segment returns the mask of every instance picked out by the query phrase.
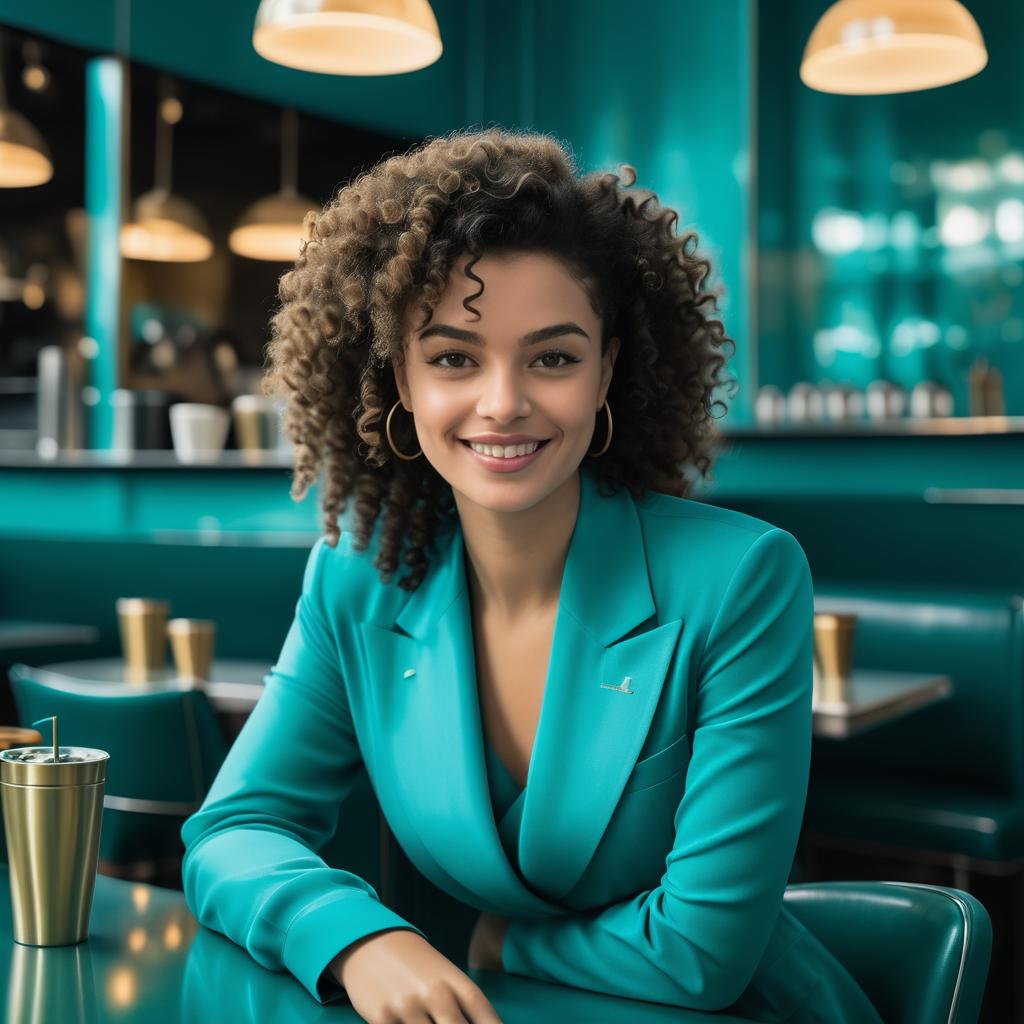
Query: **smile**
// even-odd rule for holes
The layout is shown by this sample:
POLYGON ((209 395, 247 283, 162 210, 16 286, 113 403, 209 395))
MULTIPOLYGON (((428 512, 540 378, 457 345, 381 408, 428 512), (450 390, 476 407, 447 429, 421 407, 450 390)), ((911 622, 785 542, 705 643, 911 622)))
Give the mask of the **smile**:
MULTIPOLYGON (((476 449, 468 441, 460 441, 471 455, 487 468, 499 472, 513 472, 523 468, 534 461, 549 441, 540 442, 533 451, 520 455, 489 454, 476 449)), ((499 446, 485 445, 480 447, 490 452, 502 452, 506 450, 499 446)), ((519 448, 527 448, 525 444, 506 449, 514 451, 519 448)))

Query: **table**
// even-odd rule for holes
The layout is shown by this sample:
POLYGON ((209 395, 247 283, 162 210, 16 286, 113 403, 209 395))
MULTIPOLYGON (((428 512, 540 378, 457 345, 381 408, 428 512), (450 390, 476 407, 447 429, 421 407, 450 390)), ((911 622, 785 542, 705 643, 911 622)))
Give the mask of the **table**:
MULTIPOLYGON (((66 947, 29 947, 13 942, 8 865, 0 863, 0 991, 6 991, 6 1021, 69 1024, 145 1024, 263 1024, 267 1022, 363 1024, 360 1015, 347 1003, 321 1006, 288 971, 270 971, 257 963, 242 947, 196 922, 179 891, 97 875, 87 941, 66 947)), ((741 1018, 604 995, 499 972, 475 970, 467 972, 484 991, 504 1024, 562 1024, 566 1021, 618 1024, 750 1024, 741 1018)))
POLYGON ((207 694, 214 709, 221 713, 248 714, 255 706, 264 689, 263 678, 272 668, 272 663, 242 659, 216 659, 212 662, 209 680, 199 682, 179 677, 172 667, 154 672, 146 682, 125 681, 125 660, 118 656, 47 664, 35 669, 37 679, 42 684, 67 691, 95 693, 114 695, 121 693, 202 688, 207 694))
POLYGON ((952 682, 947 676, 898 672, 888 672, 854 669, 848 684, 846 702, 818 700, 813 705, 813 731, 815 736, 844 739, 947 698, 952 694, 952 682))

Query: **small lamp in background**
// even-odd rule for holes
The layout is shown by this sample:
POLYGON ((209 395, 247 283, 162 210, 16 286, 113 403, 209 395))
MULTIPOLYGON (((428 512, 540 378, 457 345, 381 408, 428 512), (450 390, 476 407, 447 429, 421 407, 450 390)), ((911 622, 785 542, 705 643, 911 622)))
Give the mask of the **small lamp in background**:
POLYGON ((2 68, 0 68, 0 187, 26 187, 44 184, 53 177, 53 165, 48 148, 41 135, 26 118, 8 106, 2 68))
POLYGON ((140 196, 133 203, 131 222, 122 225, 120 239, 122 255, 134 259, 173 262, 196 262, 208 259, 213 253, 213 245, 208 227, 201 213, 193 203, 171 192, 172 147, 171 126, 181 118, 181 104, 171 93, 166 76, 161 76, 157 112, 155 172, 154 188, 140 196))
POLYGON ((822 15, 808 40, 800 67, 800 79, 810 88, 829 93, 860 95, 910 92, 951 84, 979 73, 988 63, 988 55, 979 27, 970 12, 957 0, 838 0, 822 15))
POLYGON ((255 201, 243 211, 231 232, 228 241, 230 249, 239 255, 262 260, 291 262, 298 258, 305 214, 311 209, 317 208, 318 204, 297 192, 298 139, 298 123, 296 111, 286 108, 282 113, 281 152, 281 187, 278 192, 255 201))
POLYGON ((363 0, 261 0, 254 23, 253 44, 255 51, 269 61, 300 70, 330 74, 359 76, 397 74, 417 70, 434 63, 442 54, 443 48, 437 22, 428 0, 377 0, 372 5, 363 0))

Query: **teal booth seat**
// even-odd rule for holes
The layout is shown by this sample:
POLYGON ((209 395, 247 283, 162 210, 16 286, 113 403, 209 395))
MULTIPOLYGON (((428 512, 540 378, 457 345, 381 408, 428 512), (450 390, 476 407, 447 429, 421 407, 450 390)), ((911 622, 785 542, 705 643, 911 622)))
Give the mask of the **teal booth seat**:
MULTIPOLYGON (((226 743, 207 696, 201 689, 168 691, 115 689, 97 686, 95 694, 61 682, 63 677, 18 663, 11 667, 9 676, 20 725, 57 715, 61 745, 103 749, 108 752, 99 856, 106 872, 149 881, 174 880, 184 851, 179 832, 184 819, 199 807, 226 754, 226 743)), ((46 740, 51 739, 45 722, 40 728, 46 740)))
POLYGON ((844 740, 815 739, 804 823, 804 841, 867 843, 947 863, 956 871, 956 885, 966 889, 970 870, 1004 876, 1024 868, 1024 629, 1021 598, 1015 594, 874 584, 819 585, 815 595, 816 611, 853 612, 857 617, 853 650, 854 668, 945 674, 954 688, 949 698, 844 740))
POLYGON ((968 893, 954 888, 908 882, 870 881, 833 881, 788 885, 784 895, 785 907, 828 948, 864 989, 886 1024, 977 1024, 992 953, 992 922, 983 904, 968 893))

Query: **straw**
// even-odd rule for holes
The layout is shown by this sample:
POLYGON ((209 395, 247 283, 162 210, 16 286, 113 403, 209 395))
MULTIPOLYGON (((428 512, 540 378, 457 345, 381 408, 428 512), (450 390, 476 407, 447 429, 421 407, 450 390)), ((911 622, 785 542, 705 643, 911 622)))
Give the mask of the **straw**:
POLYGON ((52 716, 48 718, 44 718, 32 723, 33 727, 44 722, 52 722, 53 748, 53 761, 59 762, 58 727, 57 716, 52 716))

